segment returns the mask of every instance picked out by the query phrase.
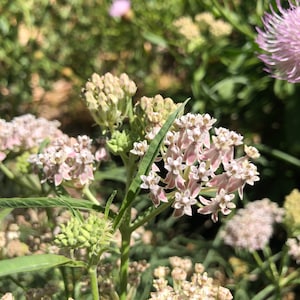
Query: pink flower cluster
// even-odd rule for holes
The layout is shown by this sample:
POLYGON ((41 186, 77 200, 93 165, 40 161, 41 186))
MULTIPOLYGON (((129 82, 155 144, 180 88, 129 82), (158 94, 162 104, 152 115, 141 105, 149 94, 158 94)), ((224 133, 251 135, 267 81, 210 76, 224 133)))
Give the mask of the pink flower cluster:
POLYGON ((264 199, 255 201, 247 204, 244 209, 239 209, 236 214, 227 223, 224 229, 223 235, 224 243, 233 247, 245 249, 250 251, 261 250, 267 245, 273 233, 273 224, 281 222, 284 214, 284 209, 277 206, 277 204, 266 198, 264 199))
POLYGON ((16 152, 29 150, 36 147, 39 147, 40 143, 47 138, 55 138, 61 136, 62 132, 58 128, 61 124, 57 121, 49 121, 43 118, 37 118, 30 114, 26 114, 15 118, 8 122, 3 119, 0 119, 0 162, 4 160, 9 152, 16 152))
POLYGON ((152 169, 148 175, 141 176, 142 181, 141 188, 145 189, 149 189, 151 198, 155 206, 173 199, 174 216, 192 215, 192 206, 197 205, 201 207, 196 211, 201 214, 212 214, 212 221, 217 222, 219 211, 227 216, 235 205, 232 201, 234 197, 234 192, 238 191, 241 199, 243 196, 243 189, 246 184, 253 185, 255 181, 259 180, 258 174, 256 166, 249 161, 249 158, 256 158, 260 155, 254 147, 245 147, 246 156, 238 158, 234 157, 235 147, 243 144, 243 137, 235 132, 221 127, 214 129, 214 134, 210 134, 216 120, 208 114, 201 115, 189 113, 175 120, 173 129, 169 131, 164 142, 164 149, 161 153, 160 161, 153 164, 152 169), (212 189, 216 190, 216 196, 209 199, 207 197, 199 196, 201 192, 204 192, 212 189), (158 166, 163 163, 164 168, 161 171, 158 166), (166 173, 165 177, 160 175, 166 173))
POLYGON ((42 171, 42 177, 43 175, 42 183, 46 181, 53 182, 57 186, 67 181, 72 187, 80 188, 90 183, 94 178, 95 162, 102 160, 106 157, 106 153, 103 148, 99 149, 94 155, 92 152, 92 140, 86 135, 75 138, 64 135, 54 141, 39 154, 31 155, 29 159, 37 171, 42 171))

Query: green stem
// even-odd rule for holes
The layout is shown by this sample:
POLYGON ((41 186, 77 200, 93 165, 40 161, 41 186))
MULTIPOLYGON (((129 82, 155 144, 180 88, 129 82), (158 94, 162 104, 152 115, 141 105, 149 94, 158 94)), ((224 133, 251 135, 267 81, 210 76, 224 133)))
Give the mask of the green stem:
POLYGON ((97 277, 97 265, 93 265, 89 267, 88 272, 90 276, 91 284, 91 288, 93 299, 94 300, 98 300, 100 299, 99 296, 98 282, 97 277))
POLYGON ((160 206, 156 208, 152 207, 141 217, 136 220, 132 225, 130 228, 131 232, 142 226, 149 221, 162 212, 167 208, 172 205, 173 201, 174 200, 172 200, 167 203, 164 203, 160 205, 160 206))
POLYGON ((271 251, 269 247, 265 247, 263 250, 264 256, 268 258, 270 268, 271 272, 273 278, 275 283, 279 283, 279 277, 280 277, 276 266, 271 256, 272 255, 271 251))
POLYGON ((2 163, 0 163, 0 168, 2 171, 9 179, 13 180, 15 179, 15 175, 2 163))
POLYGON ((265 145, 258 144, 254 146, 259 150, 259 151, 270 155, 281 160, 291 164, 297 167, 300 167, 300 160, 293 156, 279 150, 273 149, 265 145))
POLYGON ((127 295, 128 273, 129 261, 130 241, 131 237, 130 222, 130 209, 128 209, 124 218, 124 220, 120 228, 120 230, 122 238, 121 249, 120 248, 121 256, 120 278, 120 300, 125 300, 127 299, 127 295))
POLYGON ((59 268, 60 271, 62 276, 65 289, 65 294, 67 300, 71 295, 70 289, 69 287, 68 276, 66 271, 66 267, 63 266, 59 268))
POLYGON ((295 270, 286 277, 281 279, 279 283, 280 287, 284 288, 286 286, 290 284, 294 279, 299 278, 299 270, 295 270))
POLYGON ((83 189, 83 191, 82 191, 85 196, 92 202, 97 205, 99 205, 99 202, 92 193, 89 188, 90 187, 86 185, 83 189))
POLYGON ((33 181, 33 179, 28 176, 21 176, 19 175, 17 176, 12 172, 2 163, 0 163, 0 170, 11 180, 13 180, 23 187, 24 187, 35 193, 41 190, 41 187, 37 185, 37 183, 33 181))

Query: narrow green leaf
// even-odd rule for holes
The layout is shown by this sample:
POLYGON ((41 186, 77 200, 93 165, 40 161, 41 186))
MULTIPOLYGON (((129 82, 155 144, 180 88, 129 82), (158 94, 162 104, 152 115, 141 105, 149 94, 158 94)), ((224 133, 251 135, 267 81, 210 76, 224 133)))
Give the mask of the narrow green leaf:
POLYGON ((49 254, 41 254, 39 255, 23 256, 4 260, 0 260, 0 277, 10 275, 14 275, 17 273, 36 271, 47 268, 51 268, 63 265, 66 265, 76 267, 81 267, 85 266, 83 262, 76 262, 66 257, 61 255, 49 254))
POLYGON ((165 48, 166 46, 167 48, 168 44, 166 40, 162 37, 156 34, 149 32, 143 32, 142 34, 145 39, 154 44, 165 48))
POLYGON ((270 285, 266 287, 253 297, 252 300, 262 300, 267 299, 267 295, 268 297, 275 289, 276 288, 272 285, 270 285))
POLYGON ((108 218, 110 211, 110 207, 117 193, 117 190, 114 190, 113 193, 112 193, 107 201, 105 208, 105 214, 104 212, 105 218, 108 218))
POLYGON ((64 207, 76 209, 92 210, 93 209, 99 211, 104 211, 104 208, 84 199, 79 199, 68 197, 58 197, 54 198, 46 197, 30 197, 28 198, 0 198, 0 207, 5 208, 17 208, 40 207, 64 207))
POLYGON ((123 202, 118 215, 115 220, 114 225, 115 229, 119 227, 121 223, 124 214, 135 198, 138 193, 139 193, 141 181, 141 175, 148 174, 153 162, 155 159, 159 151, 159 149, 168 131, 179 114, 183 111, 185 106, 189 99, 187 99, 176 111, 171 114, 156 136, 151 142, 149 146, 148 150, 140 163, 138 171, 129 188, 123 202))

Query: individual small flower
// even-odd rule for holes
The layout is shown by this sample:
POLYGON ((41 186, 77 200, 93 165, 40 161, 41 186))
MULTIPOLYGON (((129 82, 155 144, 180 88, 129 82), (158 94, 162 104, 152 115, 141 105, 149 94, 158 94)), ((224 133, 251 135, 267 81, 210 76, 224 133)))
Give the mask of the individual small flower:
POLYGON ((113 17, 121 17, 127 14, 131 7, 131 3, 130 0, 114 0, 111 5, 109 11, 109 15, 113 17))
POLYGON ((286 243, 286 246, 287 244, 289 251, 288 249, 288 254, 295 260, 297 264, 300 264, 300 236, 298 236, 294 238, 289 238, 286 243))
POLYGON ((228 215, 236 206, 232 201, 234 198, 234 194, 227 194, 226 190, 222 189, 221 189, 219 193, 214 197, 209 200, 205 199, 204 197, 200 196, 200 200, 203 205, 204 203, 204 207, 198 208, 198 212, 202 214, 212 214, 212 220, 215 222, 219 221, 218 220, 218 214, 220 211, 224 215, 228 215))
POLYGON ((133 147, 132 151, 131 149, 130 152, 133 154, 139 156, 144 156, 144 155, 148 149, 149 146, 146 140, 144 140, 140 142, 134 142, 133 147))
POLYGON ((279 12, 277 14, 271 6, 271 13, 265 13, 263 20, 264 29, 257 28, 258 35, 256 39, 258 46, 266 52, 258 56, 266 65, 265 71, 269 72, 272 77, 287 81, 293 83, 300 82, 300 58, 299 54, 300 50, 300 42, 299 38, 300 32, 300 4, 299 0, 295 0, 295 4, 288 0, 289 8, 286 9, 282 7, 280 0, 276 0, 277 7, 279 12))
POLYGON ((267 245, 273 233, 273 224, 281 222, 285 211, 275 203, 266 198, 264 199, 255 201, 247 204, 244 209, 239 209, 236 214, 226 223, 223 234, 224 243, 233 247, 245 249, 250 251, 261 250, 267 245))

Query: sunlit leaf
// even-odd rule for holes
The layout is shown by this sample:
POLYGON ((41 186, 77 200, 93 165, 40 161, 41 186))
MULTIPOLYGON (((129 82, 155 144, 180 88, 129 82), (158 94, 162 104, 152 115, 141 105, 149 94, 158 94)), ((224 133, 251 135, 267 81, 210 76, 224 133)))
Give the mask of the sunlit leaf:
POLYGON ((71 259, 61 255, 49 254, 42 254, 38 255, 24 256, 3 260, 0 260, 0 276, 14 275, 18 273, 27 272, 37 271, 42 269, 49 268, 57 267, 62 265, 76 267, 83 267, 86 265, 82 262, 78 262, 71 260, 71 259))

